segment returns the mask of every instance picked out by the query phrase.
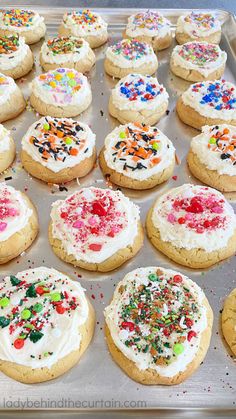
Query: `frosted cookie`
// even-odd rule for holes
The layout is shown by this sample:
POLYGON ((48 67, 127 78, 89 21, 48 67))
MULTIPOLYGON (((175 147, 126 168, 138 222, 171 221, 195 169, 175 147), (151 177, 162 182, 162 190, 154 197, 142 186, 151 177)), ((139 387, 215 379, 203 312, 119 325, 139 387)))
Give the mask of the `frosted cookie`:
POLYGON ((23 167, 32 175, 48 183, 62 183, 71 181, 73 179, 82 177, 89 173, 92 169, 96 159, 95 140, 95 136, 87 124, 79 122, 66 118, 53 118, 49 117, 44 117, 32 124, 23 138, 22 143, 21 159, 23 167))
POLYGON ((171 71, 176 75, 188 81, 194 82, 208 80, 213 80, 221 78, 224 72, 227 58, 226 52, 222 51, 218 45, 194 41, 196 42, 189 42, 182 45, 176 46, 173 50, 171 57, 170 64, 171 71))
POLYGON ((209 187, 197 185, 185 184, 167 192, 157 199, 153 206, 148 213, 146 225, 148 236, 154 246, 171 259, 180 264, 194 268, 206 268, 214 264, 235 254, 236 250, 236 218, 233 209, 221 193, 209 187))
POLYGON ((149 43, 153 48, 156 51, 162 50, 169 47, 172 42, 171 28, 171 24, 169 20, 164 17, 161 13, 154 11, 149 10, 142 12, 138 12, 137 14, 131 15, 128 19, 128 23, 125 30, 124 34, 124 38, 135 38, 143 42, 143 41, 149 43))
POLYGON ((105 310, 106 327, 105 328, 107 343, 112 356, 118 365, 134 380, 143 384, 152 385, 156 384, 173 385, 181 383, 192 375, 205 358, 210 342, 212 329, 213 315, 212 310, 205 295, 199 286, 187 277, 176 271, 158 267, 144 267, 130 272, 118 284, 111 303, 105 310))
POLYGON ((33 44, 39 41, 45 35, 46 31, 46 27, 44 22, 44 18, 36 12, 28 10, 18 9, 12 9, 8 10, 0 9, 0 36, 10 35, 17 34, 25 38, 25 42, 28 44, 33 44))
POLYGON ((1 123, 0 126, 0 174, 4 171, 11 165, 14 160, 16 152, 15 145, 13 138, 12 138, 10 133, 1 123))
POLYGON ((55 117, 72 117, 80 114, 88 108, 92 100, 92 96, 91 89, 86 76, 78 72, 75 69, 61 68, 56 69, 40 75, 35 78, 32 83, 32 92, 30 98, 30 102, 36 111, 43 115, 49 115, 55 117))
POLYGON ((0 116, 0 123, 16 117, 24 110, 26 105, 23 94, 17 85, 11 77, 8 77, 1 73, 0 74, 0 105, 1 109, 0 116))
POLYGON ((88 174, 92 169, 96 160, 95 135, 91 130, 87 124, 66 118, 53 118, 48 116, 42 118, 32 124, 22 139, 21 161, 23 166, 31 175, 48 183, 63 183, 71 181, 73 179, 82 177, 88 174))
POLYGON ((177 22, 176 35, 176 39, 179 44, 183 44, 187 42, 194 41, 205 41, 210 43, 219 44, 221 37, 221 24, 219 20, 211 13, 201 13, 192 11, 191 13, 179 17, 177 22))
POLYGON ((58 37, 45 41, 41 48, 40 55, 40 61, 41 65, 45 71, 53 70, 62 67, 73 68, 82 73, 89 72, 96 60, 95 55, 89 45, 88 42, 81 38, 71 37, 58 37))
POLYGON ((236 305, 236 287, 228 296, 225 301, 223 310, 222 315, 222 329, 224 337, 234 355, 236 356, 236 313, 235 309, 236 305))
POLYGON ((53 379, 63 374, 76 364, 88 346, 92 338, 94 330, 95 316, 93 308, 79 282, 73 281, 70 277, 55 270, 44 267, 39 267, 11 275, 3 279, 0 288, 0 305, 1 309, 0 326, 0 370, 8 376, 23 383, 37 383, 53 379))
POLYGON ((63 17, 63 21, 59 29, 59 34, 64 36, 69 36, 71 35, 76 37, 83 38, 88 42, 91 48, 96 48, 104 44, 108 40, 107 24, 100 15, 87 9, 79 11, 74 11, 65 13, 63 17))
POLYGON ((22 77, 28 73, 32 69, 34 62, 33 55, 29 47, 25 42, 24 38, 19 36, 17 33, 12 35, 4 36, 0 36, 0 72, 15 79, 22 77))
POLYGON ((49 240, 56 255, 65 261, 82 268, 94 271, 106 272, 116 268, 134 256, 139 250, 143 243, 143 231, 140 219, 138 207, 119 191, 115 191, 107 189, 92 188, 82 188, 64 200, 59 200, 53 203, 51 213, 51 222, 49 228, 49 240))
POLYGON ((18 256, 30 246, 36 237, 38 232, 38 221, 36 209, 30 200, 26 195, 10 186, 7 185, 1 181, 0 186, 0 264, 5 263, 18 256))
POLYGON ((112 90, 109 102, 109 112, 113 117, 117 118, 120 123, 125 124, 129 122, 137 122, 144 123, 148 125, 152 125, 159 121, 166 111, 168 106, 168 100, 169 96, 163 85, 159 84, 156 78, 148 76, 143 76, 139 74, 129 74, 129 75, 121 79, 112 90))
POLYGON ((203 126, 202 133, 192 139, 190 149, 187 158, 189 168, 193 175, 204 183, 221 191, 226 192, 236 192, 236 127, 231 125, 224 124, 217 126, 203 126))
POLYGON ((145 75, 151 75, 156 72, 158 66, 158 62, 157 57, 151 45, 145 42, 142 42, 135 39, 124 39, 107 48, 104 64, 105 71, 110 75, 117 78, 121 78, 131 73, 137 73, 145 75))
POLYGON ((158 128, 148 126, 137 122, 131 123, 117 127, 106 137, 104 146, 100 154, 99 159, 101 168, 105 176, 109 175, 111 181, 120 186, 136 189, 149 189, 167 180, 172 175, 175 163, 175 149, 172 143, 158 128))
POLYGON ((234 84, 223 80, 221 81, 207 81, 194 84, 187 89, 177 101, 176 109, 179 117, 184 123, 200 130, 205 125, 219 125, 225 123, 236 125, 236 89, 234 84))

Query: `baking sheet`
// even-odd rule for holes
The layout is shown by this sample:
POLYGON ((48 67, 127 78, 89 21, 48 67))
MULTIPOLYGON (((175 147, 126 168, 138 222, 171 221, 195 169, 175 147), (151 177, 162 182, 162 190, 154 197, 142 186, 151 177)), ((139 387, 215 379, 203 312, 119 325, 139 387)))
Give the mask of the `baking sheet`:
MULTIPOLYGON (((79 187, 76 181, 69 183, 66 187, 50 186, 30 177, 21 167, 19 159, 20 140, 30 125, 39 118, 29 106, 18 118, 4 124, 11 131, 17 146, 17 158, 13 166, 0 177, 0 181, 6 180, 8 184, 26 192, 36 205, 39 214, 40 232, 36 241, 26 253, 13 261, 0 267, 1 277, 26 269, 43 265, 61 270, 80 280, 92 302, 96 311, 97 319, 95 335, 92 343, 78 365, 64 375, 53 381, 35 385, 26 385, 14 381, 0 373, 0 408, 41 409, 93 408, 97 409, 118 408, 142 408, 179 409, 185 408, 219 409, 232 409, 236 407, 236 365, 228 349, 222 340, 219 324, 219 314, 225 297, 236 285, 235 271, 236 261, 234 257, 208 270, 197 271, 178 266, 156 251, 145 237, 145 243, 140 253, 129 262, 117 270, 107 274, 90 273, 80 269, 74 269, 71 265, 64 263, 55 256, 48 242, 47 233, 51 203, 57 199, 63 199, 79 187), (139 266, 157 265, 172 268, 187 274, 203 288, 213 309, 215 317, 211 345, 203 364, 196 373, 181 385, 171 387, 153 386, 149 387, 140 385, 127 377, 112 360, 105 343, 103 329, 104 322, 103 310, 110 300, 117 282, 128 272, 139 266)), ((186 126, 178 120, 175 111, 176 98, 191 84, 170 74, 169 63, 172 47, 159 53, 158 79, 166 87, 169 94, 169 115, 164 116, 158 124, 159 128, 174 142, 181 164, 176 167, 174 173, 176 177, 165 184, 145 192, 122 189, 141 209, 141 217, 144 222, 148 209, 159 194, 187 182, 198 183, 190 174, 186 165, 186 157, 191 137, 199 132, 186 126)), ((107 44, 96 50, 96 65, 89 74, 92 87, 93 99, 92 104, 84 114, 75 118, 89 124, 97 136, 97 151, 101 149, 105 136, 119 123, 108 115, 108 101, 111 89, 117 81, 104 74, 103 61, 107 44)), ((236 23, 232 15, 223 11, 215 11, 224 24, 221 48, 227 52, 228 58, 225 79, 235 82, 236 34, 236 23)), ((121 38, 121 34, 129 15, 136 11, 131 9, 96 9, 109 24, 109 44, 121 38)), ((47 37, 55 36, 63 14, 67 9, 53 7, 36 8, 45 18, 47 26, 47 37)), ((39 65, 39 51, 43 40, 32 47, 35 57, 36 66, 31 73, 17 82, 27 99, 29 97, 31 80, 43 71, 39 65)), ((82 187, 89 186, 108 187, 98 166, 93 172, 79 182, 82 187)), ((173 32, 178 16, 188 10, 167 10, 160 10, 173 23, 173 32)), ((227 194, 227 197, 236 208, 236 196, 227 194)))

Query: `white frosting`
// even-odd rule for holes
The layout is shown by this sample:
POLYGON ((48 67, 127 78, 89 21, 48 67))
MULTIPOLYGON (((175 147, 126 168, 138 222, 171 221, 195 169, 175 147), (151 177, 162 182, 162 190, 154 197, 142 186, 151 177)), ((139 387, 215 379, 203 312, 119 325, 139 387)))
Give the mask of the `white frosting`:
POLYGON ((73 69, 61 68, 45 73, 46 79, 41 79, 41 75, 36 77, 32 83, 32 91, 34 95, 44 102, 50 105, 59 106, 80 106, 84 102, 90 101, 91 95, 91 88, 89 83, 87 77, 73 69), (63 74, 72 73, 75 75, 74 81, 77 79, 77 86, 81 86, 79 90, 75 90, 73 86, 68 88, 68 79, 64 81, 58 81, 57 86, 52 88, 49 84, 51 80, 55 81, 55 74, 62 74, 60 70, 64 70, 66 72, 63 74))
POLYGON ((0 105, 4 105, 10 98, 11 95, 15 92, 18 87, 14 81, 11 77, 8 77, 1 73, 0 74, 0 105))
POLYGON ((107 189, 101 189, 92 187, 80 189, 64 201, 60 200, 53 203, 51 212, 52 226, 52 233, 53 237, 62 241, 63 247, 67 254, 72 255, 78 260, 82 260, 91 263, 101 263, 113 255, 119 250, 132 245, 138 233, 139 211, 138 207, 119 191, 114 191, 107 189), (104 216, 100 216, 96 213, 92 212, 93 203, 99 201, 108 213, 104 216), (99 246, 100 250, 93 250, 95 246, 99 246), (61 217, 61 213, 69 215, 61 217))
POLYGON ((13 188, 14 187, 9 186, 4 183, 0 183, 0 242, 7 240, 13 235, 17 232, 23 229, 27 224, 33 212, 31 208, 30 209, 28 205, 21 193, 13 188))
MULTIPOLYGON (((114 343, 128 359, 135 363, 139 370, 144 371, 148 369, 152 369, 157 373, 164 377, 173 377, 179 373, 185 371, 188 366, 193 360, 198 352, 202 334, 207 327, 208 322, 206 308, 203 303, 205 296, 199 286, 187 277, 172 270, 154 267, 147 267, 137 269, 127 274, 122 281, 118 283, 111 303, 105 310, 105 318, 114 343), (121 314, 123 306, 129 305, 130 301, 130 295, 142 285, 147 286, 149 282, 148 275, 155 274, 158 269, 162 271, 165 279, 169 279, 175 275, 181 275, 183 282, 182 284, 188 288, 193 296, 199 309, 200 316, 195 315, 195 319, 193 329, 196 334, 189 342, 187 338, 182 344, 184 350, 168 365, 156 365, 149 350, 145 353, 141 351, 134 350, 132 346, 127 346, 124 341, 131 339, 134 332, 128 329, 120 330, 120 326, 122 319, 121 314), (119 291, 120 287, 125 288, 121 296, 119 291)), ((174 332, 170 337, 166 337, 157 330, 156 334, 161 336, 161 340, 169 342, 171 346, 175 343, 175 338, 180 336, 174 332)), ((140 322, 139 325, 143 337, 150 334, 148 324, 140 322)), ((156 291, 160 291, 160 282, 152 282, 151 291, 154 297, 156 291)), ((182 294, 178 301, 174 300, 174 311, 178 314, 178 309, 181 304, 182 294)), ((163 356, 171 355, 172 349, 164 347, 164 351, 163 356)), ((164 318, 168 313, 166 305, 163 305, 161 313, 164 318)), ((146 342, 141 339, 141 344, 146 342)), ((176 286, 172 286, 173 292, 176 286)), ((176 287, 176 291, 182 288, 176 287)), ((181 321, 183 328, 186 327, 181 321)), ((142 301, 145 303, 145 296, 142 301)), ((132 303, 136 306, 136 302, 132 303)))
POLYGON ((220 192, 208 187, 188 184, 185 184, 177 188, 172 189, 157 199, 154 205, 152 216, 153 226, 159 230, 162 241, 169 242, 176 247, 188 249, 202 249, 207 252, 211 252, 226 247, 230 239, 234 234, 236 226, 236 217, 231 206, 220 192), (196 195, 203 199, 211 199, 214 203, 213 207, 214 211, 209 209, 199 213, 188 212, 181 208, 175 211, 173 204, 175 200, 188 199, 186 206, 190 206, 190 202, 196 195), (215 228, 206 228, 202 227, 204 221, 211 222, 219 217, 221 221, 215 228), (178 219, 188 217, 184 224, 179 224, 178 219), (189 227, 189 224, 196 224, 196 227, 189 227))
POLYGON ((205 42, 189 42, 182 45, 177 45, 173 50, 171 58, 175 66, 179 66, 185 69, 194 70, 206 77, 210 74, 218 69, 226 63, 227 57, 227 53, 221 50, 219 46, 215 44, 209 44, 205 42), (193 60, 189 59, 189 60, 185 59, 184 57, 180 55, 181 52, 185 47, 193 45, 197 48, 198 46, 202 46, 206 48, 205 52, 199 55, 206 58, 204 63, 202 60, 201 64, 197 63, 193 58, 193 60), (207 48, 215 48, 216 54, 215 59, 210 59, 208 55, 207 48))
POLYGON ((11 140, 10 133, 1 123, 0 125, 0 153, 2 153, 9 150, 11 145, 11 140))
POLYGON ((26 151, 34 160, 56 173, 66 168, 73 167, 92 155, 95 145, 95 135, 91 130, 87 124, 79 122, 79 123, 68 118, 53 118, 49 116, 44 117, 32 124, 22 139, 22 149, 26 151), (44 143, 47 143, 48 131, 50 134, 51 141, 53 138, 53 147, 60 151, 56 153, 51 152, 46 161, 42 153, 39 152, 39 146, 43 147, 45 151, 52 150, 44 143), (59 121, 59 128, 63 124, 70 128, 63 129, 65 134, 64 140, 55 134, 55 128, 49 130, 50 131, 44 129, 44 125, 50 125, 52 127, 58 126, 59 121), (77 151, 77 155, 71 155, 69 150, 72 148, 77 151), (36 141, 36 146, 31 141, 31 137, 35 137, 36 141), (81 130, 77 131, 75 130, 75 126, 81 127, 81 130), (69 139, 69 144, 65 143, 68 141, 69 139), (74 134, 69 135, 70 132, 74 134))
POLYGON ((215 119, 222 119, 228 121, 236 119, 236 89, 234 84, 229 82, 217 81, 207 81, 191 85, 182 95, 182 99, 185 105, 188 105, 203 116, 215 119), (225 91, 233 89, 231 96, 234 102, 232 105, 231 109, 226 109, 226 104, 222 103, 221 97, 217 102, 213 97, 214 106, 210 106, 211 100, 208 102, 202 100, 207 94, 210 100, 211 91, 210 93, 209 87, 214 85, 218 85, 217 93, 219 95, 225 91), (218 105, 223 105, 222 109, 216 109, 216 106, 220 106, 218 105))
MULTIPOLYGON (((38 12, 32 12, 35 14, 32 16, 32 20, 27 22, 27 25, 11 25, 7 15, 4 14, 4 11, 0 11, 0 28, 4 30, 7 30, 15 32, 20 34, 23 32, 33 31, 37 29, 38 27, 44 23, 44 18, 37 13, 38 12)), ((21 10, 22 9, 18 9, 17 12, 21 10)))
MULTIPOLYGON (((74 351, 79 349, 81 344, 81 335, 78 328, 85 323, 89 315, 88 305, 83 289, 79 282, 72 280, 65 275, 55 270, 44 267, 39 267, 18 273, 15 277, 30 284, 34 284, 37 291, 37 282, 42 287, 49 286, 50 292, 32 298, 28 298, 22 305, 18 305, 21 299, 25 297, 27 289, 23 287, 18 287, 11 284, 10 277, 5 278, 0 291, 1 296, 9 296, 10 301, 7 307, 1 308, 1 316, 7 316, 11 314, 12 309, 17 308, 17 314, 14 320, 6 327, 0 327, 0 357, 1 361, 10 361, 28 367, 36 368, 51 367, 62 358, 74 351), (42 310, 33 317, 37 325, 44 324, 40 330, 43 335, 37 342, 31 341, 29 336, 24 340, 24 344, 22 348, 15 348, 14 344, 20 335, 27 335, 30 329, 26 329, 25 325, 30 324, 32 317, 22 321, 22 325, 17 327, 16 325, 21 319, 21 314, 24 309, 28 309, 31 305, 35 306, 37 304, 42 304, 42 310), (74 296, 77 307, 69 312, 62 314, 57 313, 56 308, 52 303, 51 296, 56 293, 64 293, 67 292, 69 302, 74 296), (9 330, 10 325, 14 327, 14 331, 10 335, 9 330), (48 322, 45 315, 48 311, 48 322)), ((65 297, 62 304, 65 308, 69 307, 65 297)))
POLYGON ((191 144, 191 149, 193 153, 197 155, 202 164, 203 164, 210 170, 215 170, 221 175, 236 176, 236 149, 228 151, 228 150, 224 148, 229 146, 231 142, 236 144, 236 127, 231 125, 224 124, 217 126, 204 126, 202 129, 202 133, 192 139, 191 144), (218 144, 209 144, 209 140, 218 132, 222 133, 226 129, 230 131, 227 134, 218 139, 218 144), (226 159, 221 158, 222 153, 229 153, 230 157, 226 159))
POLYGON ((133 38, 140 36, 145 36, 163 38, 166 36, 171 34, 170 21, 161 14, 157 12, 147 10, 146 12, 140 12, 136 14, 132 15, 128 18, 128 23, 126 29, 126 34, 133 38))
MULTIPOLYGON (((115 128, 105 139, 105 146, 104 155, 107 165, 112 169, 127 176, 132 179, 144 180, 156 174, 161 172, 172 164, 175 154, 175 149, 172 143, 158 128, 149 126, 144 129, 136 126, 132 122, 115 128), (133 150, 127 156, 127 149, 133 148, 133 142, 136 141, 136 148, 145 148, 146 152, 152 151, 151 155, 145 159, 133 160, 133 150), (153 151, 152 143, 141 138, 140 133, 150 136, 150 141, 153 142, 155 140, 154 146, 158 149, 153 151), (132 170, 131 167, 136 168, 139 162, 144 166, 142 169, 132 170), (122 148, 117 148, 115 147, 118 142, 123 142, 124 144, 122 148), (138 140, 136 135, 129 134, 130 130, 138 134, 138 140), (160 159, 160 161, 155 163, 155 159, 160 159), (125 164, 129 166, 128 168, 124 169, 125 164), (125 138, 123 138, 122 134, 126 134, 125 138)), ((138 149, 137 151, 137 157, 138 155, 138 149)))
POLYGON ((67 62, 71 62, 75 63, 83 59, 88 55, 90 48, 88 42, 81 38, 82 46, 79 48, 74 48, 74 51, 71 51, 67 53, 60 53, 54 54, 51 48, 48 46, 50 41, 54 41, 58 39, 65 40, 66 43, 68 39, 73 42, 77 40, 77 38, 73 37, 68 38, 66 37, 57 37, 50 40, 44 42, 41 48, 42 59, 47 63, 54 64, 62 64, 67 62))
POLYGON ((18 46, 16 51, 12 51, 10 54, 0 53, 0 69, 1 71, 5 70, 9 70, 21 64, 29 52, 30 50, 29 46, 27 44, 26 45, 23 37, 20 37, 19 40, 19 46, 18 46))
POLYGON ((82 11, 78 11, 68 12, 63 16, 63 20, 62 24, 65 28, 70 30, 71 34, 77 37, 96 36, 102 36, 107 33, 107 23, 103 20, 101 16, 91 11, 84 10, 82 11), (83 14, 88 12, 91 16, 93 21, 92 23, 90 19, 87 24, 83 19, 83 14))
POLYGON ((121 110, 135 110, 140 111, 145 109, 148 110, 154 110, 160 107, 164 104, 168 105, 168 100, 169 96, 166 90, 163 85, 159 84, 156 78, 148 76, 144 76, 137 74, 130 74, 120 80, 112 90, 112 101, 115 107, 121 110), (125 94, 121 93, 120 88, 124 86, 126 82, 127 83, 131 83, 130 87, 134 87, 134 86, 141 78, 145 84, 139 85, 138 89, 141 94, 137 96, 136 100, 129 100, 125 94), (159 93, 150 100, 144 101, 141 100, 145 93, 149 93, 146 90, 147 84, 154 84, 156 87, 152 90, 159 93))
POLYGON ((177 32, 185 33, 193 38, 197 39, 197 38, 210 36, 216 32, 221 31, 221 24, 219 20, 215 18, 213 14, 207 13, 197 13, 193 12, 179 17, 177 23, 177 32), (212 19, 213 17, 212 24, 204 24, 205 20, 202 24, 202 19, 204 19, 204 16, 210 16, 212 19), (199 16, 196 21, 195 16, 199 16))
POLYGON ((144 65, 157 64, 157 57, 152 47, 147 43, 134 40, 123 39, 115 44, 107 48, 106 53, 106 58, 110 61, 115 65, 122 68, 137 68, 144 65))

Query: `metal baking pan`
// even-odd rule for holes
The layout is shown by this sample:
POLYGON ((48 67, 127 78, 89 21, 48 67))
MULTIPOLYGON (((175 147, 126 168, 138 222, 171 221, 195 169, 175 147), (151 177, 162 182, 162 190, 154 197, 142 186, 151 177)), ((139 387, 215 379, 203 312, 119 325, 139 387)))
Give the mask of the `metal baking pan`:
MULTIPOLYGON (((193 415, 199 416, 213 409, 236 414, 236 366, 231 353, 222 340, 219 318, 225 296, 236 286, 235 272, 236 268, 236 261, 234 257, 207 270, 197 271, 181 267, 173 263, 154 249, 146 238, 143 248, 137 256, 119 269, 107 274, 90 273, 73 267, 64 263, 55 256, 48 242, 47 231, 51 204, 54 200, 65 198, 79 187, 75 180, 64 187, 50 186, 30 177, 22 168, 19 159, 20 142, 23 135, 28 128, 38 117, 29 106, 20 116, 4 125, 11 130, 17 146, 18 154, 13 167, 3 174, 0 179, 27 193, 36 205, 39 214, 40 232, 36 241, 27 252, 11 262, 1 267, 1 277, 32 267, 43 265, 66 272, 79 280, 86 289, 96 310, 97 320, 95 335, 92 343, 78 365, 64 375, 53 381, 35 385, 25 385, 11 380, 2 373, 0 377, 0 409, 97 409, 160 409, 163 413, 173 411, 186 413, 186 409, 196 409, 193 415), (181 271, 199 284, 205 292, 214 311, 215 317, 211 345, 205 360, 196 373, 181 385, 171 387, 155 386, 143 386, 129 379, 112 360, 105 342, 103 330, 104 321, 103 310, 110 300, 117 282, 128 272, 138 267, 152 265, 168 267, 181 271)), ((168 182, 151 190, 141 192, 123 189, 124 193, 140 206, 143 223, 148 210, 156 197, 170 188, 187 182, 198 183, 190 174, 187 168, 186 157, 191 137, 197 134, 197 131, 181 123, 176 115, 175 104, 178 97, 190 84, 174 76, 169 69, 169 63, 172 47, 158 53, 159 64, 158 75, 159 82, 163 83, 170 95, 169 114, 163 117, 158 126, 174 143, 181 164, 176 165, 174 177, 168 182)), ((118 123, 108 115, 108 100, 111 89, 117 81, 104 74, 103 61, 107 44, 96 50, 96 64, 89 75, 92 87, 93 97, 92 104, 86 112, 77 119, 89 124, 97 136, 97 151, 101 149, 105 137, 118 123)), ((234 17, 225 11, 215 11, 223 24, 223 33, 221 48, 227 52, 228 56, 225 78, 231 81, 236 82, 235 66, 236 52, 236 23, 234 17)), ((136 9, 96 9, 109 24, 109 44, 119 39, 128 17, 136 9)), ((47 37, 55 36, 66 8, 55 8, 48 6, 36 8, 45 18, 47 26, 47 37)), ((39 65, 39 51, 43 40, 32 47, 35 57, 35 67, 30 74, 17 82, 27 99, 29 97, 31 80, 42 71, 39 65)), ((92 185, 104 188, 108 187, 98 166, 88 176, 81 180, 79 185, 84 186, 92 185)), ((173 32, 178 16, 189 10, 163 9, 160 11, 172 22, 173 32)), ((226 196, 236 208, 236 196, 226 196)))

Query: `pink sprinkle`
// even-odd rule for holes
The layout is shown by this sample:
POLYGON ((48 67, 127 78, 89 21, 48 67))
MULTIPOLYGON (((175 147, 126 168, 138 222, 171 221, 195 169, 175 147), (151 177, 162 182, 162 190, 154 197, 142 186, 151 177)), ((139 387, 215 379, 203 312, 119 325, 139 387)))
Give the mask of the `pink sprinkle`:
POLYGON ((95 217, 91 217, 88 219, 88 223, 91 225, 95 225, 96 223, 96 218, 95 217))
POLYGON ((0 222, 0 230, 1 232, 5 230, 7 226, 7 223, 3 222, 0 222))
POLYGON ((185 216, 186 220, 192 220, 193 218, 193 214, 189 213, 188 212, 185 216))
POLYGON ((13 208, 9 208, 9 214, 10 216, 14 216, 17 215, 17 211, 18 213, 17 209, 13 208))
POLYGON ((172 179, 176 181, 177 179, 177 175, 174 175, 173 177, 172 175, 172 179))
POLYGON ((174 223, 176 221, 176 217, 171 213, 169 215, 168 213, 167 219, 170 223, 174 223))
POLYGON ((78 220, 74 222, 72 226, 72 227, 76 228, 80 228, 84 225, 83 221, 79 220, 78 220))
POLYGON ((216 206, 212 208, 212 211, 219 214, 223 213, 223 208, 220 207, 220 206, 216 206))

